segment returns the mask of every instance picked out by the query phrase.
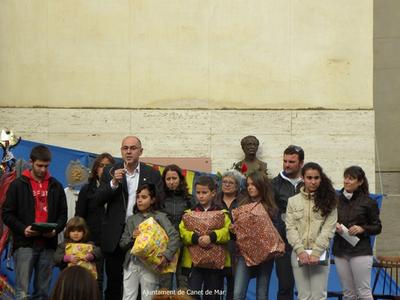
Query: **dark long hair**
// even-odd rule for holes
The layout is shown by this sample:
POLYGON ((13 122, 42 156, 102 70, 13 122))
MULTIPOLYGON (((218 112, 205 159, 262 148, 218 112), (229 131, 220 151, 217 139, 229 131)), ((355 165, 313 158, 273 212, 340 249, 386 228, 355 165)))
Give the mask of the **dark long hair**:
POLYGON ((100 294, 98 285, 96 280, 92 274, 86 269, 80 266, 70 266, 72 267, 65 268, 60 274, 57 280, 49 300, 85 300, 89 299, 94 300, 100 300, 100 294))
MULTIPOLYGON (((160 201, 156 190, 156 186, 154 184, 150 183, 146 183, 141 185, 137 188, 136 195, 138 195, 142 190, 146 190, 150 193, 149 194, 150 197, 155 199, 154 203, 152 204, 151 205, 149 210, 154 212, 155 211, 160 209, 160 201)), ((137 204, 136 202, 133 208, 133 212, 134 214, 139 212, 139 210, 137 206, 137 204)))
MULTIPOLYGON (((250 178, 253 182, 259 193, 261 198, 260 202, 268 213, 271 215, 276 215, 278 212, 278 208, 274 200, 273 196, 273 192, 272 185, 269 180, 267 176, 262 173, 258 171, 257 171, 250 173, 246 178, 250 178)), ((249 199, 244 202, 249 202, 250 197, 247 193, 247 198, 249 199)))
POLYGON ((191 198, 186 180, 180 167, 174 164, 169 164, 171 165, 167 165, 163 171, 162 176, 163 188, 166 195, 170 194, 175 192, 181 195, 186 199, 190 199, 191 198), (171 191, 167 186, 165 181, 166 175, 168 171, 173 171, 177 173, 180 181, 176 191, 171 191))
POLYGON ((108 153, 104 152, 106 153, 101 153, 95 160, 93 163, 91 170, 91 172, 89 178, 89 182, 91 182, 99 180, 100 178, 98 177, 97 170, 99 167, 102 160, 106 158, 110 161, 111 165, 112 164, 116 163, 112 155, 108 153))
POLYGON ((343 175, 345 177, 350 177, 355 179, 359 182, 364 182, 358 187, 357 192, 358 192, 364 195, 369 196, 369 185, 364 171, 361 167, 357 166, 351 166, 347 168, 346 168, 343 175))
POLYGON ((302 171, 303 178, 307 170, 315 170, 319 173, 321 180, 320 184, 315 193, 314 198, 314 202, 315 204, 313 208, 314 211, 320 211, 322 216, 326 216, 327 215, 336 208, 337 204, 337 199, 335 189, 333 188, 331 180, 329 179, 323 171, 321 166, 314 162, 309 162, 303 166, 302 171))

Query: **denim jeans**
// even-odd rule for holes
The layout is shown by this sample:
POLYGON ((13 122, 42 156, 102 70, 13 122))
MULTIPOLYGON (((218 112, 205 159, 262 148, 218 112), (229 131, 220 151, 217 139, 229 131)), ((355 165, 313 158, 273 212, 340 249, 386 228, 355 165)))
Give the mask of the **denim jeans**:
POLYGON ((29 299, 38 299, 45 300, 48 298, 48 294, 52 273, 54 250, 41 247, 20 247, 13 253, 15 270, 16 276, 15 281, 16 300, 29 299), (28 293, 30 280, 34 270, 35 272, 33 287, 34 289, 31 297, 28 293))
POLYGON ((259 265, 251 267, 246 266, 245 261, 243 257, 239 257, 237 262, 235 276, 234 296, 233 299, 236 300, 242 300, 246 299, 247 290, 250 279, 252 272, 256 272, 256 300, 264 300, 268 299, 268 295, 270 278, 273 266, 274 260, 272 260, 262 263, 259 265))

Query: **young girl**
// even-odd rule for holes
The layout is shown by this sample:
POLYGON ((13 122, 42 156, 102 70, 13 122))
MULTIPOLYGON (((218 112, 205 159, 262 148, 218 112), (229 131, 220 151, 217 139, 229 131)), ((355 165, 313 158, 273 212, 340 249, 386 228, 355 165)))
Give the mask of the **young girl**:
POLYGON ((101 251, 99 247, 95 246, 93 242, 88 241, 89 231, 84 219, 80 217, 73 217, 67 222, 64 234, 64 241, 58 245, 57 249, 54 255, 54 262, 61 268, 74 265, 80 265, 87 268, 97 277, 95 261, 101 257, 101 251))
MULTIPOLYGON (((182 173, 182 170, 176 165, 173 164, 166 166, 162 174, 162 179, 165 197, 161 200, 161 211, 165 212, 175 229, 179 232, 179 224, 185 211, 186 210, 191 208, 192 204, 192 198, 188 191, 188 187, 185 178, 182 173)), ((176 273, 168 273, 160 275, 160 288, 164 288, 170 290, 173 288, 173 277, 176 276, 176 282, 178 289, 187 289, 189 288, 187 275, 182 274, 181 259, 182 255, 181 253, 176 273)))
POLYGON ((335 191, 330 180, 325 174, 320 166, 316 163, 311 162, 304 165, 302 169, 302 175, 304 182, 304 187, 300 188, 300 193, 290 198, 288 202, 286 217, 286 222, 287 238, 293 249, 291 261, 296 285, 298 292, 298 299, 326 299, 327 295, 327 283, 329 271, 329 259, 326 260, 328 265, 321 264, 320 259, 322 260, 321 255, 325 253, 329 246, 330 239, 334 236, 337 221, 336 196, 335 191))
POLYGON ((120 241, 120 246, 122 250, 126 252, 124 264, 123 285, 123 300, 133 299, 137 298, 140 283, 141 289, 141 300, 152 299, 154 292, 158 287, 159 283, 159 275, 140 261, 137 257, 131 254, 130 250, 133 246, 136 238, 140 233, 138 227, 142 222, 151 217, 161 225, 170 239, 169 240, 166 251, 163 254, 160 265, 163 266, 173 259, 174 255, 180 246, 179 234, 172 225, 165 213, 159 211, 159 203, 156 194, 156 187, 152 184, 144 184, 137 189, 136 203, 134 207, 134 214, 128 218, 124 231, 120 241))
MULTIPOLYGON (((252 274, 256 274, 256 298, 259 300, 264 299, 268 299, 268 295, 270 276, 273 268, 274 260, 269 260, 255 266, 249 267, 246 264, 243 256, 239 256, 236 267, 234 291, 234 300, 246 299, 246 295, 248 284, 252 274)), ((278 209, 274 201, 272 194, 272 187, 266 175, 259 172, 253 172, 247 176, 247 196, 242 199, 239 203, 239 206, 255 202, 259 202, 264 208, 269 215, 278 232, 282 235, 283 226, 283 222, 278 214, 278 209)))

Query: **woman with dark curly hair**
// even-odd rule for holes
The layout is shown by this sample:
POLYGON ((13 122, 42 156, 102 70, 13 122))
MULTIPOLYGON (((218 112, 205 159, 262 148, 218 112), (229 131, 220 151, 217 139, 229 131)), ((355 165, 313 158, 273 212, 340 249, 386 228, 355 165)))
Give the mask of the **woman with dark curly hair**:
MULTIPOLYGON (((173 226, 179 231, 179 224, 185 211, 193 206, 192 200, 192 196, 189 194, 187 182, 180 167, 174 164, 166 166, 162 174, 162 179, 164 191, 164 197, 161 201, 161 211, 166 213, 173 226)), ((173 277, 176 276, 177 288, 187 289, 189 288, 187 274, 182 274, 181 261, 181 256, 178 263, 177 272, 174 274, 168 273, 160 275, 160 286, 171 291, 173 287, 173 277)), ((182 257, 182 250, 181 255, 182 257)))
POLYGON ((336 193, 329 178, 325 174, 319 164, 311 162, 304 165, 302 169, 302 175, 304 182, 304 187, 300 188, 300 193, 290 198, 288 202, 286 218, 286 223, 287 239, 293 249, 291 261, 299 300, 306 299, 318 300, 327 298, 327 284, 329 272, 329 259, 323 260, 323 255, 328 256, 329 242, 333 237, 336 229, 337 215, 337 211, 336 207, 337 203, 336 193))
POLYGON ((369 192, 368 181, 362 168, 358 166, 352 166, 345 169, 344 174, 344 188, 340 191, 338 207, 338 222, 336 226, 336 233, 333 246, 333 251, 336 267, 343 290, 344 299, 373 299, 370 283, 373 260, 373 254, 370 239, 371 235, 376 235, 380 233, 382 229, 377 201, 372 200, 369 196, 369 192), (341 235, 347 227, 349 235, 358 236, 359 240, 356 245, 348 243, 341 235))
MULTIPOLYGON (((75 215, 84 218, 88 226, 90 235, 89 240, 94 242, 96 246, 100 246, 101 226, 104 214, 104 207, 97 204, 95 197, 95 193, 100 184, 100 179, 106 166, 115 162, 113 157, 108 153, 102 153, 97 157, 93 163, 89 179, 87 184, 83 186, 79 193, 75 209, 75 215)), ((98 276, 97 279, 100 291, 102 294, 103 286, 103 271, 104 259, 102 258, 96 261, 97 272, 98 276)))

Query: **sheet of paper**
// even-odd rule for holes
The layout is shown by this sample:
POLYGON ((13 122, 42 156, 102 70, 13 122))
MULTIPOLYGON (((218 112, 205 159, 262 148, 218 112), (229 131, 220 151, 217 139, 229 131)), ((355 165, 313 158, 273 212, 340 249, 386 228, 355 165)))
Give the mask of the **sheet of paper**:
POLYGON ((360 240, 357 236, 351 235, 348 232, 348 228, 342 224, 341 223, 341 227, 343 231, 342 233, 339 233, 344 239, 354 247, 358 242, 360 240))

